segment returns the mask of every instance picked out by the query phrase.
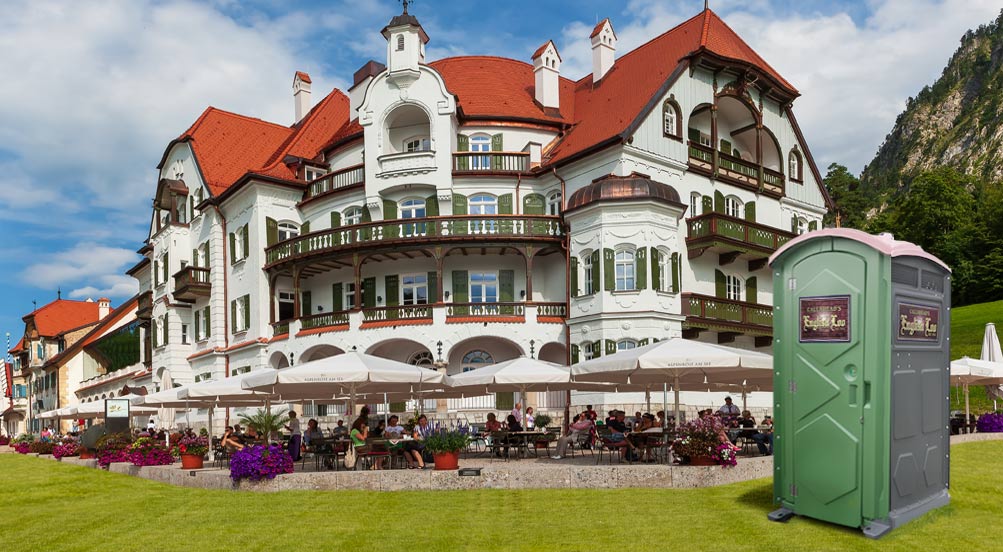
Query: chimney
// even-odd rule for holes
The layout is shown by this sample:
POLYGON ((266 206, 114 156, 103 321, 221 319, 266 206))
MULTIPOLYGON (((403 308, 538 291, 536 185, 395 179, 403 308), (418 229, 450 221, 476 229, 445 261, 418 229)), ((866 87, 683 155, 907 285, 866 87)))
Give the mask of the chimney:
POLYGON ((379 74, 386 70, 386 66, 376 61, 371 60, 354 73, 353 84, 349 90, 349 94, 351 113, 350 119, 354 118, 358 118, 358 111, 362 104, 365 98, 365 94, 369 83, 379 74))
POLYGON ((296 71, 293 83, 295 112, 295 123, 300 122, 305 115, 309 112, 312 107, 311 96, 311 78, 306 72, 296 71))
POLYGON ((100 298, 97 302, 98 304, 99 320, 103 319, 108 316, 111 310, 110 303, 110 299, 106 298, 100 298))
POLYGON ((593 84, 599 82, 613 67, 615 60, 615 53, 617 37, 608 18, 596 25, 590 37, 592 51, 593 69, 593 84))
POLYGON ((535 52, 532 57, 535 79, 535 100, 545 108, 559 109, 559 75, 561 60, 556 47, 552 41, 548 41, 535 52))

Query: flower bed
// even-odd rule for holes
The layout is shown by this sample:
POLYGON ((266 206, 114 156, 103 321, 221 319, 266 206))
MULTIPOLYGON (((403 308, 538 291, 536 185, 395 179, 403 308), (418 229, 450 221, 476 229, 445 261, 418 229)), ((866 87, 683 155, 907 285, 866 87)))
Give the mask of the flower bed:
POLYGON ((180 435, 176 441, 172 440, 172 454, 177 457, 183 455, 192 455, 200 457, 204 457, 209 451, 209 440, 205 429, 201 429, 200 435, 190 431, 180 435))
POLYGON ((173 458, 169 449, 164 445, 149 437, 143 437, 136 440, 129 448, 128 460, 137 466, 151 466, 168 465, 173 463, 173 458))
POLYGON ((976 427, 978 432, 983 433, 998 433, 1003 432, 1003 413, 987 413, 980 416, 977 421, 976 427))
POLYGON ((110 463, 117 462, 126 462, 130 461, 130 447, 132 443, 132 437, 127 434, 120 433, 106 435, 100 438, 97 442, 97 454, 98 464, 105 469, 110 463))
POLYGON ((26 454, 30 453, 31 443, 19 442, 18 443, 14 443, 13 447, 16 452, 20 454, 26 454))
POLYGON ((30 447, 30 452, 43 455, 52 455, 55 444, 49 441, 35 441, 29 445, 30 447))
POLYGON ((264 446, 260 445, 246 448, 234 453, 230 462, 231 479, 236 482, 246 478, 255 481, 266 479, 274 479, 278 474, 293 473, 293 467, 294 463, 291 456, 278 445, 264 446))
POLYGON ((10 444, 10 438, 6 436, 0 436, 0 446, 5 446, 10 444))
POLYGON ((82 448, 78 443, 71 441, 62 443, 53 447, 52 454, 55 458, 59 459, 65 457, 79 456, 81 452, 82 448))

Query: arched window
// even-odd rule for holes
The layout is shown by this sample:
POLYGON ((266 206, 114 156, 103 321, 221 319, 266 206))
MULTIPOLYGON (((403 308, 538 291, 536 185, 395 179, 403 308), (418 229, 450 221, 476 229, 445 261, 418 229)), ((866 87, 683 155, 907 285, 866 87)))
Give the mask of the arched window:
POLYGON ((795 234, 800 235, 806 233, 809 229, 809 223, 807 219, 803 217, 797 217, 796 222, 795 234))
MULTIPOLYGON (((487 194, 478 194, 470 197, 468 201, 468 213, 471 215, 478 215, 493 216, 498 214, 498 199, 494 196, 487 194)), ((471 228, 473 232, 494 232, 496 228, 495 220, 479 221, 476 220, 471 222, 471 228)))
POLYGON ((689 211, 688 218, 699 216, 702 212, 702 195, 698 192, 693 192, 690 196, 689 211))
POLYGON ((658 272, 658 276, 656 284, 658 290, 666 292, 671 291, 676 291, 671 287, 672 279, 672 272, 671 255, 667 250, 659 249, 657 259, 652 260, 657 262, 658 272))
POLYGON ((278 241, 282 241, 296 237, 300 235, 300 227, 296 223, 288 221, 283 221, 278 223, 277 227, 278 229, 278 241))
POLYGON ((615 268, 615 291, 622 291, 635 290, 635 255, 633 250, 625 249, 616 252, 614 264, 615 268))
POLYGON ((358 207, 350 207, 343 212, 343 221, 345 225, 352 225, 361 223, 362 213, 362 209, 358 207))
POLYGON ((414 353, 408 358, 407 363, 411 365, 420 366, 430 366, 434 364, 434 359, 431 353, 427 351, 419 351, 414 353))
POLYGON ((799 182, 803 181, 803 166, 801 154, 797 149, 792 149, 789 155, 789 178, 794 181, 799 182))
POLYGON ((633 349, 637 347, 637 341, 630 339, 624 339, 617 341, 616 346, 618 352, 633 349))
POLYGON ((741 301, 743 293, 742 292, 743 284, 742 279, 737 276, 728 274, 730 275, 726 275, 725 282, 726 298, 732 300, 741 301))
POLYGON ((584 284, 584 289, 583 291, 585 295, 593 295, 596 291, 594 277, 593 255, 588 251, 584 251, 582 257, 582 265, 584 272, 584 276, 583 280, 584 284))
POLYGON ((558 215, 561 213, 562 195, 559 190, 553 192, 548 195, 547 202, 547 213, 550 215, 558 215))
POLYGON ((416 218, 422 218, 426 217, 426 207, 424 199, 406 199, 400 202, 400 217, 405 219, 416 218))
MULTIPOLYGON (((474 152, 491 152, 491 136, 484 134, 474 134, 469 139, 469 151, 474 152)), ((470 158, 470 168, 473 170, 491 170, 491 161, 489 156, 484 156, 474 156, 470 158)))
POLYGON ((396 51, 403 51, 405 42, 404 36, 401 34, 397 36, 396 43, 396 51))
POLYGON ((403 148, 404 152, 413 152, 430 151, 430 139, 426 136, 415 136, 404 141, 403 148))
POLYGON ((742 210, 743 204, 736 196, 727 196, 725 199, 725 213, 730 216, 738 218, 742 218, 742 210))
POLYGON ((663 103, 663 136, 681 140, 681 123, 682 123, 680 106, 675 101, 672 96, 663 103))
POLYGON ((481 350, 472 350, 463 356, 462 361, 462 371, 465 372, 487 365, 494 363, 493 357, 488 352, 481 350))

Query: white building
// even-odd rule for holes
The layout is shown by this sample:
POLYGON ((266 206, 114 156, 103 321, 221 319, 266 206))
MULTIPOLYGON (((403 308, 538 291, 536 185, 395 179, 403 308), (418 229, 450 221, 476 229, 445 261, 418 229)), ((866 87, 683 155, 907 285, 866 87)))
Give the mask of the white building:
MULTIPOLYGON (((224 377, 267 366, 282 367, 355 349, 418 364, 443 363, 450 373, 527 354, 564 364, 673 336, 754 348, 770 347, 772 330, 771 283, 766 257, 793 235, 818 227, 830 201, 791 108, 799 93, 711 11, 706 10, 634 50, 617 55, 617 37, 608 19, 592 31, 593 72, 575 82, 561 75, 561 56, 550 40, 525 60, 472 56, 426 61, 428 36, 414 15, 399 14, 381 32, 387 43, 386 59, 360 67, 348 92, 334 89, 313 106, 310 76, 296 72, 293 83, 296 121, 289 127, 210 108, 164 150, 144 263, 132 271, 142 286, 140 316, 151 321, 153 381, 189 382, 224 377)), ((511 395, 450 402, 450 408, 511 409, 511 395)), ((559 407, 557 395, 529 399, 538 406, 559 407)))

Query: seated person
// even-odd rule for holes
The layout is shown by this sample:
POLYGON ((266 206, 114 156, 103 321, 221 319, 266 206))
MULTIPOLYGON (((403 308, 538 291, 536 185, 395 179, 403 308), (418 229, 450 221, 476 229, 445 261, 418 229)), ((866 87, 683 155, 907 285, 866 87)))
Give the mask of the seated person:
POLYGON ((612 431, 611 433, 610 440, 615 443, 625 441, 632 452, 632 454, 636 454, 636 446, 629 440, 626 437, 629 432, 625 420, 625 411, 615 411, 615 416, 606 423, 612 431))
POLYGON ((377 438, 382 438, 386 427, 386 423, 382 420, 380 420, 377 425, 377 427, 372 430, 372 437, 377 438))
POLYGON ((227 426, 220 443, 222 447, 230 451, 237 450, 241 450, 245 447, 241 442, 239 436, 235 434, 233 427, 227 426))
POLYGON ((560 460, 564 456, 569 444, 576 442, 581 433, 589 433, 594 425, 591 419, 585 415, 576 415, 573 423, 569 425, 569 433, 558 439, 556 453, 552 458, 556 460, 560 460))
POLYGON ((523 431, 522 427, 514 415, 510 414, 507 418, 507 429, 512 432, 523 431))
POLYGON ((432 431, 426 416, 423 413, 418 419, 412 434, 413 440, 405 443, 404 448, 404 457, 408 464, 409 469, 427 469, 422 454, 424 447, 423 441, 432 431))
POLYGON ((490 433, 500 431, 502 430, 502 424, 497 419, 496 415, 493 413, 489 413, 487 416, 487 421, 485 425, 485 432, 490 433))
POLYGON ((754 429, 756 426, 756 421, 752 417, 750 411, 746 410, 742 412, 742 417, 736 419, 732 425, 732 427, 743 428, 742 431, 731 433, 736 437, 732 442, 734 445, 738 437, 751 438, 758 432, 754 429))
POLYGON ((725 404, 720 407, 717 412, 723 417, 737 417, 740 413, 738 406, 733 404, 731 397, 725 397, 725 404))
POLYGON ((316 439, 323 439, 323 435, 318 426, 318 422, 315 418, 308 421, 308 426, 303 435, 303 441, 306 446, 311 446, 311 442, 316 439))
POLYGON ((338 420, 337 425, 332 431, 333 434, 336 438, 348 436, 349 432, 349 428, 344 425, 344 420, 338 420))
MULTIPOLYGON (((349 435, 357 455, 361 455, 370 451, 370 447, 365 443, 370 436, 369 429, 366 423, 368 415, 360 415, 353 424, 349 435)), ((380 470, 382 465, 379 461, 374 463, 371 469, 380 470)))
POLYGON ((765 456, 773 454, 773 445, 774 441, 773 428, 773 419, 769 416, 765 416, 762 421, 762 424, 769 427, 769 429, 757 432, 751 437, 756 444, 760 454, 765 456))
POLYGON ((249 426, 246 431, 241 437, 241 441, 245 446, 259 441, 260 437, 254 427, 249 426))
POLYGON ((406 434, 405 428, 399 424, 399 418, 396 414, 389 417, 389 423, 383 432, 384 437, 389 438, 387 439, 399 438, 406 434))
POLYGON ((655 416, 649 413, 645 413, 642 417, 640 425, 635 426, 634 431, 636 432, 657 433, 661 433, 662 429, 661 424, 657 422, 655 416))

